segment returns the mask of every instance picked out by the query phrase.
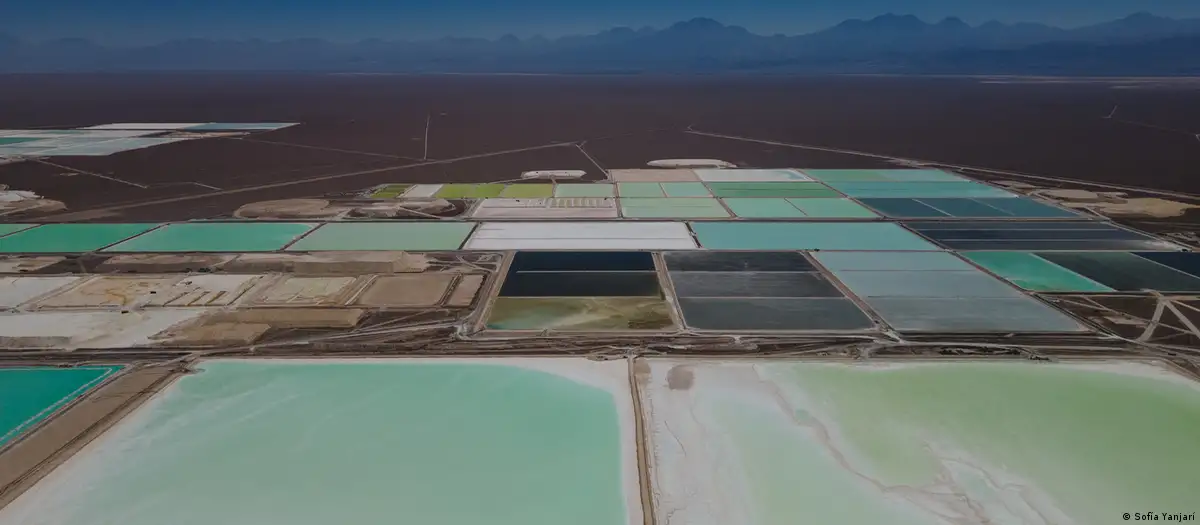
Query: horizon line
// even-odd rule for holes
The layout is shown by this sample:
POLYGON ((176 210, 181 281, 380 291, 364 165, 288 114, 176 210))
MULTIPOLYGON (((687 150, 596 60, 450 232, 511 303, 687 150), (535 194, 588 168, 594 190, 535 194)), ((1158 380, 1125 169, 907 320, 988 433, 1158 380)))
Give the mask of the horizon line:
POLYGON ((809 32, 788 34, 782 33, 759 33, 742 26, 724 23, 712 17, 698 16, 678 21, 662 27, 648 25, 637 27, 626 25, 618 25, 588 33, 580 33, 548 38, 540 34, 523 37, 508 33, 492 38, 449 35, 438 37, 407 40, 394 38, 366 36, 350 40, 300 36, 281 39, 266 39, 254 37, 234 38, 202 37, 181 37, 149 43, 117 45, 99 44, 90 38, 65 36, 40 40, 24 39, 0 30, 0 37, 8 37, 18 42, 39 44, 68 41, 83 41, 109 48, 132 48, 153 46, 176 42, 191 41, 242 43, 250 42, 279 43, 303 41, 317 41, 335 44, 354 44, 377 41, 388 43, 409 43, 432 42, 449 39, 493 42, 515 39, 521 42, 540 40, 552 42, 569 38, 594 36, 615 31, 628 30, 633 32, 662 31, 693 22, 713 22, 725 28, 740 29, 758 37, 798 37, 818 34, 851 22, 869 22, 885 18, 913 18, 927 25, 936 25, 951 20, 956 20, 973 29, 977 29, 987 25, 998 24, 1009 27, 1023 25, 1036 25, 1054 29, 1073 30, 1096 26, 1141 16, 1151 17, 1176 21, 1200 20, 1200 18, 1176 18, 1158 15, 1152 12, 1142 10, 1101 22, 1068 27, 1029 21, 1001 22, 994 19, 973 25, 966 22, 959 16, 951 15, 931 22, 917 15, 888 12, 868 18, 848 18, 829 26, 809 32))

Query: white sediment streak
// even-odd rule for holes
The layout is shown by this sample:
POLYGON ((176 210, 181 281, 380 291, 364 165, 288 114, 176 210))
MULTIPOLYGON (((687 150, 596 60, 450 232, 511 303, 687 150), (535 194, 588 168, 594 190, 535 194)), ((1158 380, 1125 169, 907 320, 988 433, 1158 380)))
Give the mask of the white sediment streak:
POLYGON ((927 466, 931 475, 915 475, 921 482, 892 480, 842 434, 828 396, 838 394, 809 392, 787 375, 790 363, 763 364, 654 360, 646 384, 639 385, 648 401, 643 407, 650 432, 656 520, 661 525, 757 525, 795 523, 854 523, 863 525, 940 524, 1050 525, 1074 523, 1043 490, 1027 480, 951 445, 952 436, 925 436, 919 428, 901 429, 880 424, 876 444, 892 449, 884 452, 908 456, 927 466), (889 432, 907 433, 902 444, 889 443, 889 432))

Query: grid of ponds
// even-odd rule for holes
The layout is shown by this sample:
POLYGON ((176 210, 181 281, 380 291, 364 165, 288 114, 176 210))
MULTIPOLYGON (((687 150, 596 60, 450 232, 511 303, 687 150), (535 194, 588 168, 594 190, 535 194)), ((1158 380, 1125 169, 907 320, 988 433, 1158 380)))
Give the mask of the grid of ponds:
MULTIPOLYGON (((805 519, 829 523, 933 523, 970 494, 975 515, 1094 523, 1148 502, 1164 508, 1189 504, 1196 470, 1200 387, 1151 365, 919 364, 851 365, 816 363, 653 360, 637 374, 627 361, 498 358, 485 360, 204 361, 0 512, 0 525, 80 525, 117 520, 126 525, 232 523, 253 519, 294 523, 412 521, 606 525, 642 523, 642 510, 659 512, 660 522, 743 523, 805 519), (641 509, 634 428, 636 416, 645 422, 653 508, 641 509), (860 481, 867 470, 888 486, 953 485, 953 491, 916 489, 902 498, 880 498, 860 481), (1047 429, 1045 436, 1011 437, 1013 427, 1047 429), (634 414, 630 386, 643 395, 642 414, 634 414)), ((1166 241, 936 170, 624 170, 612 183, 385 185, 371 190, 374 198, 443 197, 489 199, 488 209, 557 209, 556 203, 602 201, 629 218, 716 219, 693 221, 410 221, 0 225, 0 253, 517 250, 479 322, 489 331, 670 333, 679 328, 720 332, 861 332, 887 326, 903 334, 1076 334, 1088 330, 1078 320, 1022 291, 1060 293, 1200 292, 1200 256, 1166 241)), ((0 447, 116 372, 120 367, 0 369, 0 447)), ((396 304, 391 292, 420 285, 402 274, 355 303, 396 304)), ((28 295, 69 283, 58 276, 23 282, 11 292, 28 295)), ((441 278, 422 306, 447 295, 448 275, 441 278)), ((133 140, 116 127, 105 140, 133 140)))
POLYGON ((873 329, 874 323, 800 252, 725 252, 693 251, 689 252, 668 252, 663 255, 684 322, 688 327, 701 330, 726 331, 830 331, 873 329))
POLYGON ((939 250, 935 246, 909 231, 893 223, 850 223, 840 222, 818 223, 784 222, 692 222, 691 226, 701 247, 712 250, 939 250))
POLYGON ((1106 222, 1094 221, 977 221, 913 221, 902 223, 907 227, 947 248, 962 251, 982 250, 995 251, 1049 251, 1060 250, 1083 251, 1093 250, 1140 251, 1179 251, 1181 247, 1173 243, 1160 240, 1150 235, 1137 232, 1106 222))
MULTIPOLYGON (((1062 208, 1003 192, 1004 196, 904 196, 848 198, 833 190, 874 186, 902 193, 980 187, 1003 191, 936 170, 623 170, 621 180, 606 183, 446 184, 386 184, 369 191, 380 198, 405 198, 412 195, 480 198, 474 209, 484 219, 560 219, 549 221, 341 221, 329 222, 209 221, 163 224, 11 224, 0 227, 0 253, 105 253, 255 252, 516 250, 602 251, 607 250, 678 250, 791 252, 810 251, 832 274, 819 270, 717 272, 731 289, 708 294, 696 286, 701 272, 669 268, 686 325, 699 329, 760 330, 860 329, 875 324, 866 315, 872 313, 897 330, 917 332, 1009 331, 1074 332, 1081 326, 1020 290, 1039 293, 1200 292, 1200 263, 1179 245, 1108 222, 1086 219, 1062 208), (801 312, 818 302, 839 305, 832 321, 801 312), (737 300, 744 314, 723 319, 720 313, 734 306, 720 302, 720 294, 737 300), (806 320, 792 324, 771 319, 787 311, 806 320), (888 262, 886 268, 859 268, 872 256, 888 262), (806 280, 818 283, 807 289, 797 283, 806 280), (919 216, 928 220, 889 220, 919 216)), ((521 318, 562 318, 568 309, 587 319, 599 311, 640 309, 653 318, 658 308, 610 283, 592 286, 563 281, 570 305, 554 304, 562 298, 506 291, 496 312, 507 312, 510 304, 526 304, 510 326, 521 326, 521 318), (612 288, 609 297, 592 292, 612 288)), ((111 140, 133 140, 146 130, 76 130, 83 134, 112 134, 111 140)), ((72 134, 50 131, 46 140, 70 138, 72 134)))
POLYGON ((940 218, 1000 218, 1061 219, 1080 218, 1077 213, 1055 206, 1023 197, 1004 198, 861 198, 860 202, 890 218, 915 219, 940 218))
MULTIPOLYGON (((1100 221, 932 221, 884 222, 854 201, 842 199, 729 199, 697 198, 621 198, 624 214, 651 219, 727 219, 689 222, 642 222, 611 220, 575 222, 369 221, 326 222, 206 221, 167 224, 119 223, 10 224, 0 227, 0 253, 85 253, 102 249, 106 252, 231 252, 395 250, 430 251, 464 249, 675 249, 700 247, 711 250, 791 250, 912 251, 949 249, 967 252, 993 251, 1000 252, 1181 252, 1182 246, 1143 233, 1100 221), (727 207, 746 216, 732 221, 727 207), (786 221, 752 219, 811 219, 786 221)), ((588 218, 611 219, 616 210, 613 198, 552 198, 548 199, 499 199, 497 205, 479 208, 492 217, 553 219, 588 218)), ((1137 258, 1162 261, 1159 265, 1172 266, 1166 253, 1137 258)), ((1099 254, 1079 257, 1095 259, 1099 254)))

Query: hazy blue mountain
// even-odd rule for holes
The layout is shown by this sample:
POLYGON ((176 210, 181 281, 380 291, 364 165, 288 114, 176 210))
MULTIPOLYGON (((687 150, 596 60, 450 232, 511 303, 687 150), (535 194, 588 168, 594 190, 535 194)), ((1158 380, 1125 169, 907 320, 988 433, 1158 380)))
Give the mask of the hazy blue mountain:
POLYGON ((1160 17, 1144 12, 1140 12, 1118 20, 1078 29, 1070 32, 1075 39, 1102 42, 1113 42, 1123 40, 1139 40, 1175 37, 1193 35, 1200 33, 1200 19, 1175 20, 1170 18, 1160 17))
POLYGON ((164 70, 265 70, 374 72, 706 72, 739 71, 786 72, 993 73, 1132 74, 1185 74, 1200 69, 1196 39, 1200 37, 1200 19, 1178 20, 1138 12, 1122 19, 1082 28, 1065 29, 1030 23, 1006 24, 992 21, 974 27, 954 17, 931 23, 910 15, 888 14, 865 20, 848 20, 821 31, 800 35, 757 35, 743 28, 704 18, 683 21, 662 29, 619 27, 593 34, 550 39, 542 37, 522 39, 508 34, 495 40, 451 37, 425 41, 394 41, 373 39, 347 44, 306 38, 282 41, 185 39, 132 48, 104 47, 82 39, 62 39, 37 43, 25 42, 0 34, 0 72, 164 70))

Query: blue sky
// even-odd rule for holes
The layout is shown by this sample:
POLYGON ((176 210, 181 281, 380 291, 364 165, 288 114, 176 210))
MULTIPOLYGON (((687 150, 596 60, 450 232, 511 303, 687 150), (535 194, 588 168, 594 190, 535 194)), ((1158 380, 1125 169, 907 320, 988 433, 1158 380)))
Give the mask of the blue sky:
POLYGON ((393 0, 0 0, 0 32, 36 41, 74 35, 112 44, 151 43, 180 37, 278 39, 300 37, 316 37, 344 41, 373 37, 411 39, 457 36, 494 37, 508 33, 524 37, 540 34, 549 37, 592 32, 615 26, 664 26, 679 20, 704 16, 743 26, 757 33, 802 34, 827 27, 847 18, 869 18, 883 13, 914 14, 931 21, 954 15, 974 24, 994 19, 1007 22, 1033 21, 1062 26, 1075 26, 1110 20, 1141 10, 1174 17, 1200 17, 1200 0, 693 0, 610 0, 581 2, 569 0, 437 0, 415 1, 393 0))

